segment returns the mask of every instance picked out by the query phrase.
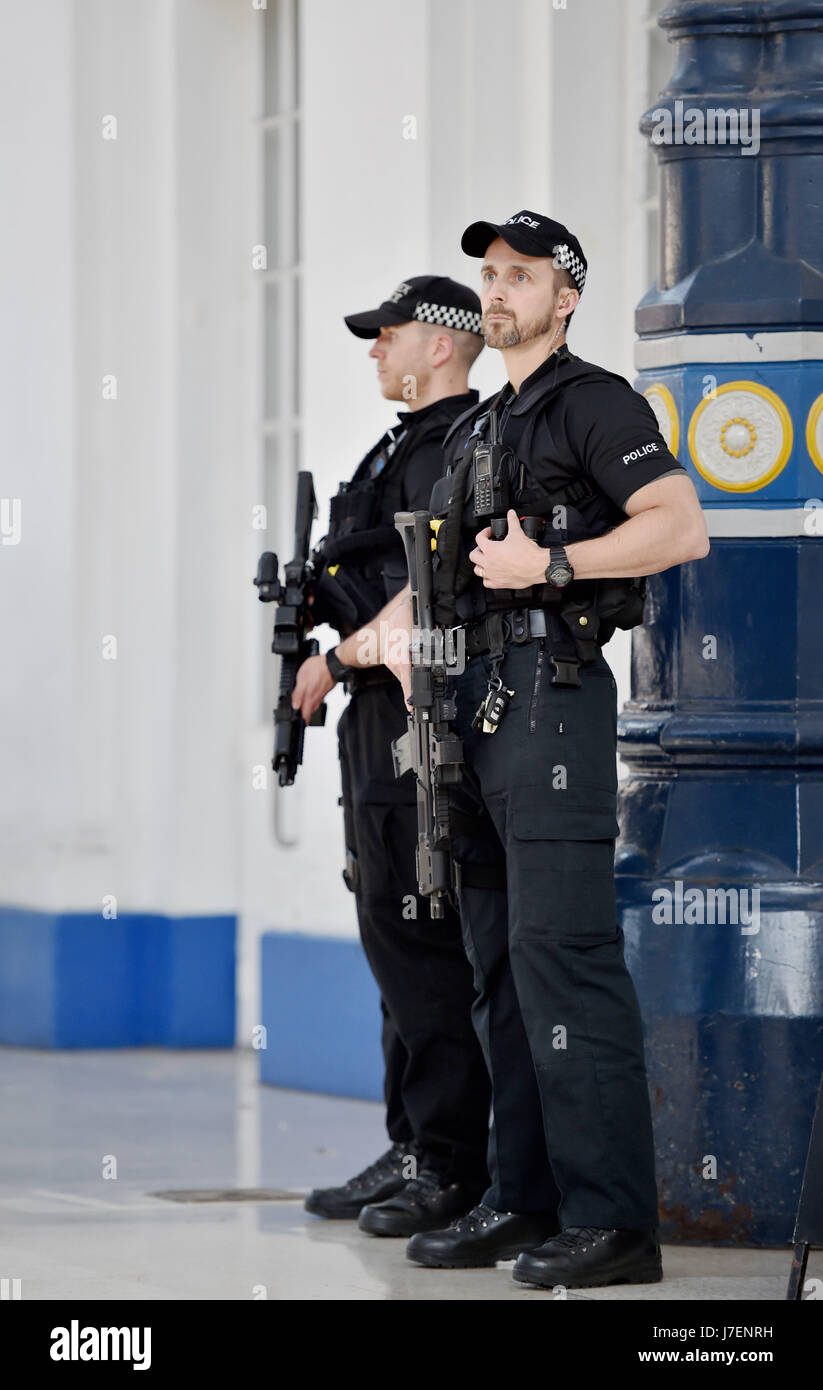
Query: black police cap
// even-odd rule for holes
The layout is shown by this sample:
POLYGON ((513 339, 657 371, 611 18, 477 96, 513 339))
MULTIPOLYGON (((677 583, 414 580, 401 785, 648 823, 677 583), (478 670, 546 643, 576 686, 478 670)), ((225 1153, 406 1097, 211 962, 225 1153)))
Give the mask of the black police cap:
POLYGON ((472 223, 463 234, 461 244, 463 251, 468 255, 482 258, 493 240, 500 237, 517 252, 534 257, 555 259, 556 264, 567 270, 575 281, 578 292, 582 292, 586 277, 587 262, 578 239, 562 224, 544 215, 522 210, 498 225, 484 220, 472 223))
POLYGON ((376 338, 382 327, 414 320, 481 334, 482 313, 479 298, 471 289, 447 277, 418 276, 402 282, 378 308, 345 317, 344 321, 352 333, 361 338, 376 338))

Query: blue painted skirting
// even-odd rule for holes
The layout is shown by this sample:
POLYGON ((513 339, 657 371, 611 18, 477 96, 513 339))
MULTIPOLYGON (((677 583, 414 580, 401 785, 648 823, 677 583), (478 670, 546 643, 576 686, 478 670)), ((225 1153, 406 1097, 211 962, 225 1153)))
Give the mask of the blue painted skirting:
POLYGON ((147 1046, 188 1047, 233 1047, 235 1042, 235 920, 233 916, 176 918, 145 914, 123 914, 111 921, 97 914, 48 912, 0 906, 0 1044, 52 1048, 147 1046))
POLYGON ((380 996, 358 941, 268 931, 262 938, 261 967, 261 1021, 266 1027, 266 1046, 260 1050, 260 1080, 272 1085, 373 1100, 383 1099, 380 996))

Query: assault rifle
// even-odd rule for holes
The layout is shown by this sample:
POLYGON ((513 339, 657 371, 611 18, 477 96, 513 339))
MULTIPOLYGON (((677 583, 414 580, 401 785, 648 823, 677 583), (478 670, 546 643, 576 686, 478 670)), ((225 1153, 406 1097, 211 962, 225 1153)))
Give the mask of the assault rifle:
POLYGON ((462 740, 448 726, 456 714, 456 703, 448 688, 448 678, 464 669, 464 650, 455 648, 455 630, 434 627, 431 513, 422 511, 395 514, 395 525, 402 538, 406 554, 412 600, 411 681, 411 704, 408 733, 393 742, 392 751, 396 778, 413 768, 417 782, 418 838, 416 857, 419 894, 428 898, 431 918, 443 918, 453 884, 448 787, 460 780, 463 757, 462 740))
MULTIPOLYGON (((302 762, 305 724, 300 711, 292 708, 291 699, 300 665, 308 658, 318 654, 320 644, 306 635, 312 625, 311 603, 315 574, 310 552, 310 535, 317 508, 311 472, 300 471, 297 478, 294 559, 284 567, 284 582, 278 580, 278 560, 276 554, 267 551, 260 558, 254 582, 261 602, 276 602, 271 651, 281 657, 279 695, 274 714, 275 739, 272 765, 281 786, 293 785, 298 765, 302 762)), ((322 703, 309 720, 311 726, 324 725, 327 706, 322 703)))

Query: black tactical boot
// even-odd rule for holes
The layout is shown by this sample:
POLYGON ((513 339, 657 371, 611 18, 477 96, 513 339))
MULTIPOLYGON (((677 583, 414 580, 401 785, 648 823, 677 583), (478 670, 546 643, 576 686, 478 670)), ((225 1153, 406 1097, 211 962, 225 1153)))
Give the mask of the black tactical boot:
POLYGON ((312 1190, 305 1200, 305 1210, 328 1219, 356 1219, 363 1206, 370 1202, 379 1202, 404 1187, 403 1160, 409 1156, 417 1157, 417 1151, 413 1141, 405 1143, 396 1143, 374 1163, 339 1187, 312 1190))
POLYGON ((568 1288, 593 1287, 621 1283, 631 1284, 654 1283, 662 1279, 661 1252, 655 1231, 638 1231, 571 1226, 546 1243, 519 1255, 512 1277, 517 1281, 547 1287, 562 1285, 568 1288))
POLYGON ((484 1188, 468 1187, 460 1181, 446 1182, 432 1169, 422 1168, 416 1178, 409 1179, 392 1196, 378 1204, 370 1203, 361 1210, 358 1222, 359 1229, 372 1235, 389 1236, 411 1236, 418 1232, 429 1231, 440 1228, 451 1219, 467 1210, 484 1188))
POLYGON ((407 1258, 422 1265, 441 1268, 466 1268, 493 1267, 497 1261, 515 1258, 523 1251, 539 1245, 560 1229, 555 1213, 524 1213, 498 1212, 481 1203, 446 1228, 413 1236, 406 1250, 407 1258))

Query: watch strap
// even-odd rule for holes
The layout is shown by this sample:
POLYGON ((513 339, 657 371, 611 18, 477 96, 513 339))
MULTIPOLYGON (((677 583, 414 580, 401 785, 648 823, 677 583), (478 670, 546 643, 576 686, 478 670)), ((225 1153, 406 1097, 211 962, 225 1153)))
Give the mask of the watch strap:
POLYGON ((556 545, 550 545, 549 550, 550 559, 545 571, 546 582, 552 585, 551 573, 557 566, 561 566, 569 572, 570 578, 568 582, 572 582, 574 575, 574 570, 563 545, 558 544, 556 545))
POLYGON ((335 649, 330 649, 325 655, 326 663, 330 674, 335 682, 338 683, 343 680, 349 675, 351 668, 343 664, 336 655, 335 649))

